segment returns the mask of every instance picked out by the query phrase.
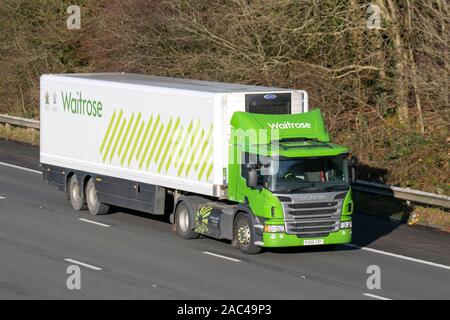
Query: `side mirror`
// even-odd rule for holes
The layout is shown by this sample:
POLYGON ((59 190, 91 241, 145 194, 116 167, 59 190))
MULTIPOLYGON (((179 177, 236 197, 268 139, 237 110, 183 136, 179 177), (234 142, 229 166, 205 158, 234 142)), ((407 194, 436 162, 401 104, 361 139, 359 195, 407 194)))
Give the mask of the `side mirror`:
POLYGON ((351 183, 355 183, 357 180, 357 167, 359 163, 359 162, 358 158, 356 156, 352 156, 349 161, 348 163, 350 180, 351 183))
POLYGON ((359 163, 359 159, 355 156, 353 155, 350 160, 350 162, 352 166, 357 167, 359 163))
POLYGON ((253 189, 257 188, 257 173, 256 169, 252 168, 253 169, 249 169, 247 173, 247 185, 248 187, 253 189))

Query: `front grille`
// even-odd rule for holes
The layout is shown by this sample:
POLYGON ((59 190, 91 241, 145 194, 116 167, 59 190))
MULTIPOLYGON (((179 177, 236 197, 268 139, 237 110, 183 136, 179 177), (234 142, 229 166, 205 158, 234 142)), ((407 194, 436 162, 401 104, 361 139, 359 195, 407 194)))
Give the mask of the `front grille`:
POLYGON ((339 227, 339 219, 335 219, 331 220, 318 220, 300 221, 296 220, 292 221, 286 221, 286 229, 287 233, 296 234, 302 236, 308 237, 312 237, 313 235, 318 233, 327 235, 331 232, 337 231, 339 227))
POLYGON ((297 209, 310 208, 316 208, 333 207, 337 205, 339 203, 335 202, 319 202, 317 203, 300 203, 288 204, 289 208, 297 209))
POLYGON ((335 199, 335 194, 329 194, 329 196, 321 201, 313 201, 307 202, 302 199, 300 195, 298 197, 292 196, 292 202, 288 203, 282 203, 284 212, 286 232, 289 234, 294 234, 298 236, 307 238, 309 237, 326 236, 331 232, 339 230, 342 201, 335 199))
POLYGON ((307 217, 314 216, 320 217, 325 216, 329 216, 332 214, 336 213, 337 210, 335 209, 321 209, 317 210, 293 210, 289 212, 291 216, 292 215, 300 218, 307 216, 307 217))

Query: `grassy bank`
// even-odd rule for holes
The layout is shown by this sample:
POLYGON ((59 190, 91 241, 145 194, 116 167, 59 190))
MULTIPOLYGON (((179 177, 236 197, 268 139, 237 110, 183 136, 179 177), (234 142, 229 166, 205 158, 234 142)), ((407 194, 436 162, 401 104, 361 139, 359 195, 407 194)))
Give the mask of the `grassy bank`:
POLYGON ((39 145, 39 141, 40 137, 38 130, 31 128, 24 128, 8 125, 0 124, 0 139, 17 141, 20 142, 36 146, 39 145))
POLYGON ((406 201, 396 199, 384 196, 359 192, 354 192, 355 209, 357 213, 373 215, 412 225, 421 225, 433 227, 446 232, 450 232, 450 214, 449 210, 432 207, 422 206, 417 204, 413 204, 406 201))

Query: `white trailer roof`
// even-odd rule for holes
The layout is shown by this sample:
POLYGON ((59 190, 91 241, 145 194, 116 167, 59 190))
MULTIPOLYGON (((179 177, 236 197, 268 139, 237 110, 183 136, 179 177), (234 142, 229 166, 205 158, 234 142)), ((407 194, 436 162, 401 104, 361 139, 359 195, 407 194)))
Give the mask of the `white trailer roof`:
POLYGON ((118 83, 134 84, 155 87, 161 87, 196 91, 212 93, 243 92, 260 92, 283 91, 292 91, 292 89, 285 89, 281 88, 247 85, 209 81, 195 80, 157 76, 125 73, 97 73, 93 74, 58 74, 57 76, 76 78, 80 79, 106 81, 118 83))

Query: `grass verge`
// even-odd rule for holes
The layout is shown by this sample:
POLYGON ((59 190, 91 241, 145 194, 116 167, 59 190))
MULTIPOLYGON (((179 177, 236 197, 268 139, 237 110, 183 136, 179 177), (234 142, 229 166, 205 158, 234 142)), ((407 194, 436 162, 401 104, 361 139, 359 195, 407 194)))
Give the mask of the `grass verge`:
POLYGON ((26 128, 18 127, 7 124, 0 124, 0 138, 16 141, 33 145, 39 145, 40 135, 39 131, 35 129, 31 128, 26 128))
POLYGON ((353 196, 355 203, 355 211, 358 213, 368 214, 390 219, 396 221, 406 223, 410 225, 420 225, 432 227, 443 231, 450 232, 450 214, 449 210, 432 207, 428 207, 412 204, 410 204, 406 201, 384 196, 353 191, 353 196))

